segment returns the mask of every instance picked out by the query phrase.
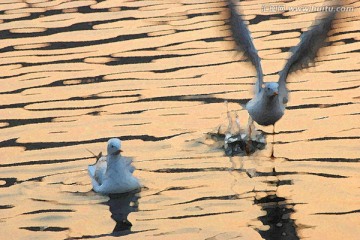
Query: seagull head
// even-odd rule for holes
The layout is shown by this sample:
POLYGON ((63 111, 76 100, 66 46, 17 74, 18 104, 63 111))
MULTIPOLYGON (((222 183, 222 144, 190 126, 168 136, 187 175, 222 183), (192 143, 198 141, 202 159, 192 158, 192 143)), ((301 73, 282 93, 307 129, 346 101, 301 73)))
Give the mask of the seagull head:
POLYGON ((278 83, 274 82, 268 82, 270 83, 265 83, 264 86, 264 90, 267 97, 272 98, 278 95, 279 91, 278 90, 279 86, 278 83))
POLYGON ((122 152, 121 147, 121 143, 120 139, 116 138, 112 138, 108 141, 107 150, 108 155, 118 155, 122 152))

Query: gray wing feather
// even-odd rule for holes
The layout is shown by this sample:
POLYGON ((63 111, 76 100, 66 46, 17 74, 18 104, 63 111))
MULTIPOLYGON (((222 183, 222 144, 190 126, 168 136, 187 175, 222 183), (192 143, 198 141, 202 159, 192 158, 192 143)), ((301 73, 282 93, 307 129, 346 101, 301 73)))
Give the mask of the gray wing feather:
POLYGON ((134 158, 127 157, 123 157, 126 164, 126 166, 130 173, 132 173, 137 169, 132 165, 133 159, 134 158))
POLYGON ((234 40, 236 44, 238 52, 243 52, 244 54, 251 62, 255 67, 257 72, 257 76, 258 80, 257 79, 255 90, 256 88, 256 93, 261 91, 263 82, 263 74, 261 66, 261 60, 256 49, 254 45, 249 31, 244 21, 241 16, 238 12, 234 3, 233 0, 228 0, 228 5, 230 14, 229 18, 229 22, 234 40))
POLYGON ((283 69, 279 74, 279 90, 280 94, 283 98, 285 103, 287 102, 288 96, 287 97, 288 92, 286 88, 286 79, 289 74, 294 71, 303 69, 307 67, 312 63, 314 63, 316 57, 318 53, 318 50, 326 45, 326 41, 327 35, 331 28, 336 12, 328 12, 324 18, 319 21, 316 21, 314 25, 306 32, 302 34, 299 44, 291 49, 292 54, 283 69))

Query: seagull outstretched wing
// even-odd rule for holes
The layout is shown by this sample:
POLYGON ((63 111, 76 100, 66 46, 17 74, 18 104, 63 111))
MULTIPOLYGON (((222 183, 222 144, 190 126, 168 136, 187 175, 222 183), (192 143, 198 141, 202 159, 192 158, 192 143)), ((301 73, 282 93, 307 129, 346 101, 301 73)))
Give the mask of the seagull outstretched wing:
POLYGON ((255 88, 255 93, 261 92, 263 81, 263 74, 261 64, 261 60, 256 49, 254 45, 249 31, 244 21, 241 16, 238 12, 234 3, 233 0, 228 0, 229 16, 229 22, 234 40, 238 51, 243 53, 251 62, 254 66, 256 70, 257 74, 257 80, 255 88))
MULTIPOLYGON (((326 45, 326 40, 328 33, 332 27, 332 23, 336 15, 336 11, 332 12, 327 12, 324 18, 315 22, 313 26, 307 31, 302 34, 300 40, 299 44, 291 49, 292 54, 285 65, 283 69, 279 74, 279 92, 280 96, 283 100, 285 104, 288 100, 288 92, 286 86, 286 80, 288 75, 292 72, 308 67, 312 63, 314 63, 315 59, 318 54, 319 49, 326 45)), ((336 8, 336 6, 333 7, 336 8)))

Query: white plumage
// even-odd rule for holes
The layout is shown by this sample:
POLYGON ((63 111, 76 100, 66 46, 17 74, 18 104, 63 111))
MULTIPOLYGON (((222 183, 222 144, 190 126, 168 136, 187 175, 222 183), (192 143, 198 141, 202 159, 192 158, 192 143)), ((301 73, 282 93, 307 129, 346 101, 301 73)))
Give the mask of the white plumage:
POLYGON ((102 194, 123 193, 131 191, 140 188, 141 186, 138 179, 132 175, 135 169, 132 165, 132 159, 130 158, 121 156, 121 142, 118 138, 113 138, 108 141, 107 153, 109 154, 105 157, 100 157, 94 165, 88 165, 88 172, 92 182, 93 189, 94 191, 102 194))

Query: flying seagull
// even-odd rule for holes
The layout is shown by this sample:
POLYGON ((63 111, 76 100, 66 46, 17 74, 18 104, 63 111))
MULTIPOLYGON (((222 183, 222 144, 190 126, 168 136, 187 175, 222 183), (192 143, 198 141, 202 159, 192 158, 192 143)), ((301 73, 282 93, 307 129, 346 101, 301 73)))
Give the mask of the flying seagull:
POLYGON ((263 74, 261 66, 261 60, 254 45, 249 31, 244 21, 239 13, 233 0, 228 0, 228 6, 230 14, 229 18, 229 22, 237 51, 242 52, 255 68, 257 73, 257 80, 255 84, 255 96, 245 105, 250 117, 250 121, 254 121, 260 125, 266 126, 273 125, 273 132, 275 123, 284 115, 285 108, 288 101, 288 90, 286 87, 286 80, 288 75, 293 72, 305 68, 315 61, 319 49, 327 44, 325 41, 328 33, 332 27, 332 23, 337 12, 327 12, 324 18, 317 22, 306 32, 301 35, 299 44, 291 49, 292 54, 283 68, 279 73, 279 78, 278 82, 263 82, 263 74))

